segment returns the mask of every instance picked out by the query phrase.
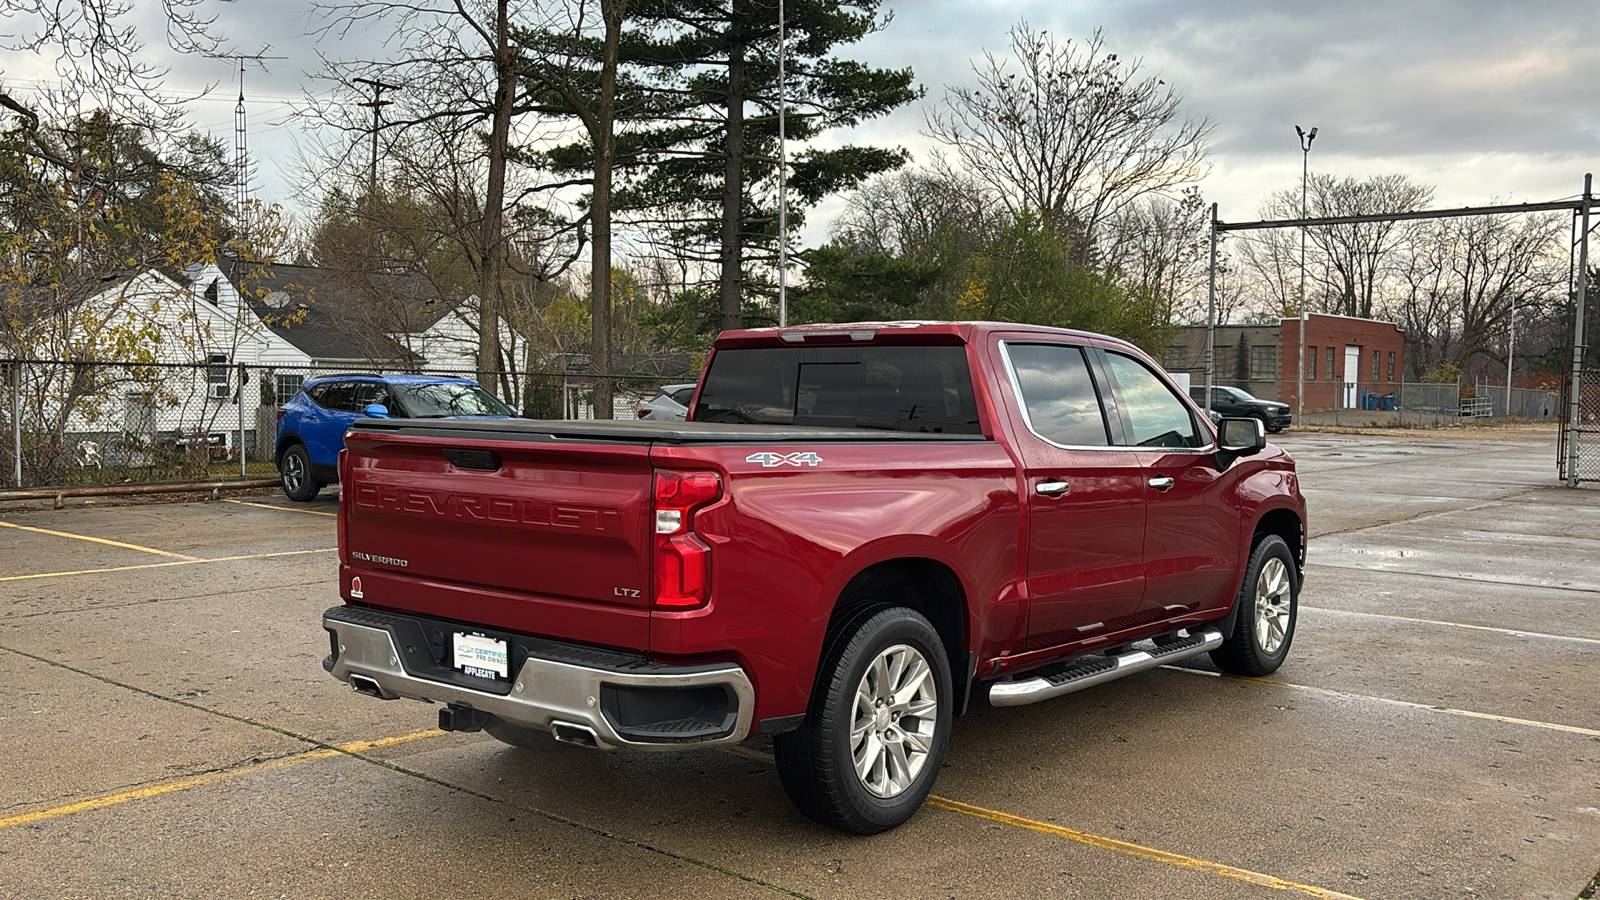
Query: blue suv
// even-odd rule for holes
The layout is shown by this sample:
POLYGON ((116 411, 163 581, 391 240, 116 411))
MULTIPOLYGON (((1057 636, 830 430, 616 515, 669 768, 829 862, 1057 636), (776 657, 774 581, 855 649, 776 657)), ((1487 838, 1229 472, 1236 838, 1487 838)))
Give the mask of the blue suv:
POLYGON ((312 501, 325 485, 338 482, 337 459, 346 430, 359 417, 449 418, 454 417, 512 417, 516 412, 469 379, 425 375, 360 375, 323 376, 305 381, 300 392, 278 410, 276 457, 283 492, 293 501, 312 501))

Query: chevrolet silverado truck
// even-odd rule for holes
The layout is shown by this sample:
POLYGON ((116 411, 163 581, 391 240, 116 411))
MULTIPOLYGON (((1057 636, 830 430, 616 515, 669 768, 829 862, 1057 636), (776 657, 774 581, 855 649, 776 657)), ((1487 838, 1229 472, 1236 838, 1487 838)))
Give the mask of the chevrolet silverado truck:
POLYGON ((342 605, 325 612, 330 674, 373 698, 435 701, 442 729, 484 732, 514 747, 662 750, 723 746, 770 734, 782 787, 808 817, 854 833, 879 833, 908 819, 927 797, 945 754, 953 722, 976 696, 1000 707, 1033 703, 1206 652, 1224 672, 1260 676, 1279 668, 1293 639, 1305 551, 1305 508, 1292 458, 1267 442, 1259 419, 1210 420, 1144 353, 1122 341, 1083 332, 998 323, 880 323, 728 331, 716 341, 685 422, 358 419, 348 432, 340 462, 339 559, 342 605))

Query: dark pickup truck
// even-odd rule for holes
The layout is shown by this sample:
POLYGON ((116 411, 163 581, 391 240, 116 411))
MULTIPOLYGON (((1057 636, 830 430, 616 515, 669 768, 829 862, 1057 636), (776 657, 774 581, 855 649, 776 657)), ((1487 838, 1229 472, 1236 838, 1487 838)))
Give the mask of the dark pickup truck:
POLYGON ((879 323, 733 331, 718 338, 685 422, 359 419, 348 432, 340 464, 339 546, 342 605, 324 613, 332 651, 324 667, 361 693, 437 701, 442 729, 486 732, 511 745, 675 750, 721 746, 771 734, 782 787, 807 816, 855 833, 877 833, 907 820, 931 790, 956 717, 975 696, 1001 707, 1031 703, 1205 652, 1227 673, 1272 673, 1290 650, 1304 558, 1305 509, 1292 459, 1267 443, 1258 419, 1210 420, 1136 347, 1096 334, 1000 323, 879 323))

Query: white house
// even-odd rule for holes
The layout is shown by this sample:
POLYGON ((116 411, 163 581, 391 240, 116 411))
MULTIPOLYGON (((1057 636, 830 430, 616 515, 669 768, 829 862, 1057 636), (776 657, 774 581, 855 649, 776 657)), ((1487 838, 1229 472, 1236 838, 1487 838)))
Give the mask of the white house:
MULTIPOLYGON (((269 452, 276 407, 294 395, 307 377, 338 371, 429 371, 470 375, 476 367, 475 297, 453 302, 437 295, 423 278, 386 275, 355 276, 309 267, 244 263, 225 257, 214 263, 192 264, 170 275, 152 269, 109 279, 77 292, 83 298, 57 304, 58 315, 42 316, 26 347, 0 354, 41 361, 19 365, 25 430, 45 441, 67 442, 79 447, 79 456, 150 454, 160 449, 193 452, 203 440, 211 457, 233 457, 239 446, 269 452)), ((526 341, 502 324, 502 343, 515 370, 525 370, 526 341)))

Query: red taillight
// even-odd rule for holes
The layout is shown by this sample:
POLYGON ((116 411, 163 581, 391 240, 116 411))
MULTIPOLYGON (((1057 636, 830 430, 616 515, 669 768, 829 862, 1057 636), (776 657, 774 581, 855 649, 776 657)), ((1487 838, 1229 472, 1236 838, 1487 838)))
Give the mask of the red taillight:
POLYGON ((648 408, 641 408, 635 412, 638 419, 643 419, 650 414, 651 410, 648 408))
POLYGON ((280 407, 276 411, 276 419, 281 419, 285 415, 286 409, 280 407))
POLYGON ((662 470, 656 473, 654 505, 654 527, 656 542, 654 606, 674 609, 684 609, 702 606, 709 601, 710 563, 710 547, 693 533, 693 514, 696 509, 716 500, 721 494, 721 480, 717 472, 662 470))

